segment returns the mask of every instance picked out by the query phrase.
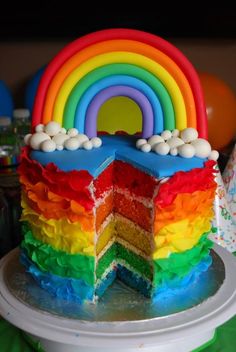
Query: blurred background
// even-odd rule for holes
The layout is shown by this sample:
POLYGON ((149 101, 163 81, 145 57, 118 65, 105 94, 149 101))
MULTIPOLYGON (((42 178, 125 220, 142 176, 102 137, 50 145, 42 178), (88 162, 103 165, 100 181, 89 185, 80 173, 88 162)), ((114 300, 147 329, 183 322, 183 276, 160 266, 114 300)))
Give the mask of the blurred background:
POLYGON ((132 10, 120 1, 106 6, 99 4, 89 4, 83 3, 84 9, 78 4, 68 1, 60 6, 57 1, 41 2, 37 5, 25 5, 24 1, 13 5, 5 3, 6 9, 0 11, 0 78, 6 82, 14 97, 15 104, 20 107, 24 102, 24 90, 28 81, 37 70, 48 63, 51 58, 66 44, 80 36, 95 30, 114 27, 124 27, 144 30, 160 36, 168 40, 182 50, 191 61, 197 70, 214 74, 225 81, 236 93, 236 12, 235 5, 216 5, 207 7, 194 4, 190 7, 178 5, 157 3, 155 8, 147 2, 147 6, 129 3, 132 10))

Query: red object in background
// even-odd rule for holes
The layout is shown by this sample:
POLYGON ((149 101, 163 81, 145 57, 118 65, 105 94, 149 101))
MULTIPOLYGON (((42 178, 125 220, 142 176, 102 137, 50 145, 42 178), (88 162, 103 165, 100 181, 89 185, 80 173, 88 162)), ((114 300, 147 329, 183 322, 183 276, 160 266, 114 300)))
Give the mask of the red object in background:
POLYGON ((221 151, 230 144, 236 135, 236 97, 233 91, 224 81, 217 77, 211 74, 200 72, 199 76, 203 90, 203 92, 207 110, 208 124, 208 139, 213 149, 221 151))

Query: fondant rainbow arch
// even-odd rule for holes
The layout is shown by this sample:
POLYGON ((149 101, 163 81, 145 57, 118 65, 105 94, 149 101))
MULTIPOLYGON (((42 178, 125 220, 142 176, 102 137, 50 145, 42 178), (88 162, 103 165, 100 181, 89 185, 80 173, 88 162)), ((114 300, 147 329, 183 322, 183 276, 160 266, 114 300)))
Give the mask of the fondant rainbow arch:
POLYGON ((92 136, 96 133, 96 118, 95 113, 106 100, 117 95, 127 96, 134 100, 140 106, 143 117, 143 136, 148 137, 153 134, 159 133, 164 129, 172 129, 177 128, 181 130, 187 127, 197 128, 200 137, 207 138, 207 121, 206 110, 199 78, 194 68, 185 56, 174 46, 160 37, 142 31, 122 28, 102 30, 84 36, 67 45, 51 62, 47 67, 41 79, 35 99, 32 120, 33 127, 40 123, 46 124, 50 121, 56 121, 66 128, 78 127, 80 133, 87 133, 92 136))

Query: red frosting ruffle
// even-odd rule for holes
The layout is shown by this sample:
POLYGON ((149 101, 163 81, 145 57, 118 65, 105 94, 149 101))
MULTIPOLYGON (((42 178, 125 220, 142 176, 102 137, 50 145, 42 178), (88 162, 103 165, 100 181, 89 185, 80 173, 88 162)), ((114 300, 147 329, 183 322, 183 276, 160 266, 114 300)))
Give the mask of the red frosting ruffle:
POLYGON ((34 160, 30 159, 29 154, 29 148, 25 147, 22 151, 21 157, 21 161, 20 165, 18 169, 19 174, 25 177, 32 184, 36 184, 39 182, 43 182, 48 186, 49 190, 59 195, 68 198, 66 199, 74 200, 83 206, 87 210, 91 210, 94 205, 94 201, 88 188, 90 185, 93 179, 92 175, 89 174, 89 172, 84 170, 80 171, 75 170, 68 172, 61 171, 54 163, 50 163, 44 167, 34 160))
POLYGON ((217 162, 209 160, 210 161, 205 162, 205 168, 195 168, 188 172, 179 171, 172 177, 166 182, 160 185, 159 191, 157 195, 154 200, 155 204, 161 207, 169 206, 174 200, 177 194, 184 193, 192 193, 196 191, 202 191, 207 190, 212 188, 216 190, 215 173, 218 173, 214 168, 217 162))

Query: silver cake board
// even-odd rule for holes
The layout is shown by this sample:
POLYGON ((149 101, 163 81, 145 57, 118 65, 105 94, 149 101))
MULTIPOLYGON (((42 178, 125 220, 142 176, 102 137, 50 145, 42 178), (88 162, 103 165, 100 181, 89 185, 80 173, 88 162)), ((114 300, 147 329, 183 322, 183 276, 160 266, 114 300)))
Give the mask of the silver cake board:
POLYGON ((134 351, 157 352, 167 352, 176 351, 177 347, 179 352, 189 352, 197 348, 213 338, 216 328, 234 316, 236 312, 236 258, 225 249, 215 244, 212 251, 213 263, 208 271, 187 289, 177 291, 171 296, 161 298, 156 302, 152 302, 117 282, 109 288, 98 304, 82 304, 56 299, 37 285, 19 262, 19 249, 17 248, 7 254, 0 262, 0 314, 8 321, 24 331, 35 340, 40 342, 42 347, 48 352, 129 352, 134 351))

